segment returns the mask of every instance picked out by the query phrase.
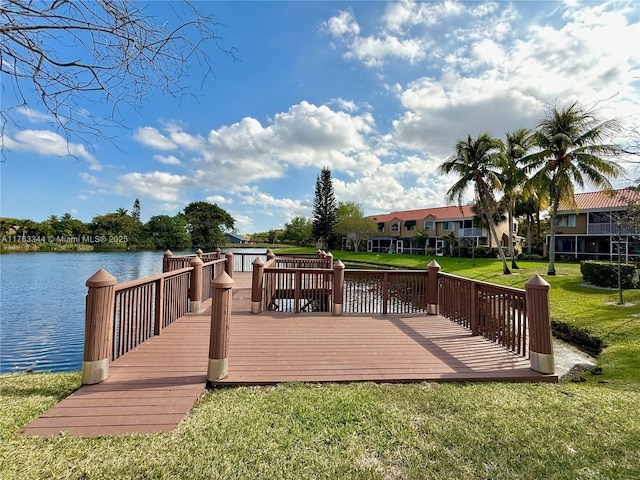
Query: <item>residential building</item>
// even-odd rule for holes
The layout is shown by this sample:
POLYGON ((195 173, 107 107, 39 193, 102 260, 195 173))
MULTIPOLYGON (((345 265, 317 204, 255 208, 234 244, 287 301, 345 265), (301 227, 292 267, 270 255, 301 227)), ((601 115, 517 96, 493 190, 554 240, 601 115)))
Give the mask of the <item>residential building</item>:
MULTIPOLYGON (((460 240, 461 245, 474 246, 492 246, 488 228, 484 226, 469 204, 464 206, 450 206, 404 211, 399 211, 369 216, 378 225, 378 235, 367 240, 367 252, 425 253, 424 247, 418 247, 413 240, 417 233, 424 231, 428 236, 426 248, 435 250, 436 255, 444 255, 453 237, 460 240)), ((504 221, 496 227, 498 235, 502 246, 508 246, 508 222, 504 221)), ((516 234, 517 225, 515 222, 513 228, 516 234)))
POLYGON ((228 243, 235 244, 245 244, 249 243, 249 240, 239 235, 233 233, 225 232, 224 234, 226 238, 228 243))
MULTIPOLYGON (((597 259, 606 260, 617 260, 619 251, 624 261, 632 261, 640 259, 640 229, 633 220, 640 212, 633 212, 640 204, 640 192, 630 189, 574 194, 574 202, 563 202, 559 207, 556 220, 555 251, 556 259, 569 258, 577 260, 597 259)), ((545 245, 549 245, 550 235, 545 245)))

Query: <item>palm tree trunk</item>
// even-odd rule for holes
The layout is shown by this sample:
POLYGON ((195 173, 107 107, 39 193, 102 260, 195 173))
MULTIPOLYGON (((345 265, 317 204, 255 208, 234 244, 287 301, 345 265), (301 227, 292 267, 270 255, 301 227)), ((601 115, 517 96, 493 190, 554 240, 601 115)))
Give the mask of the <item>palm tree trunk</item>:
POLYGON ((556 275, 555 264, 555 233, 556 213, 552 211, 550 219, 551 223, 550 228, 550 239, 548 252, 549 258, 548 275, 556 275))
POLYGON ((499 254, 503 264, 503 274, 507 275, 512 273, 511 272, 508 267, 506 257, 503 250, 497 235, 493 222, 489 220, 490 215, 485 214, 485 219, 487 222, 490 234, 496 242, 499 254))
POLYGON ((508 214, 509 230, 509 252, 511 259, 511 267, 514 269, 519 269, 518 265, 517 265, 514 253, 513 228, 513 209, 510 205, 508 214))
POLYGON ((534 218, 533 220, 533 215, 528 215, 527 236, 527 253, 530 254, 532 253, 532 244, 533 226, 534 218))

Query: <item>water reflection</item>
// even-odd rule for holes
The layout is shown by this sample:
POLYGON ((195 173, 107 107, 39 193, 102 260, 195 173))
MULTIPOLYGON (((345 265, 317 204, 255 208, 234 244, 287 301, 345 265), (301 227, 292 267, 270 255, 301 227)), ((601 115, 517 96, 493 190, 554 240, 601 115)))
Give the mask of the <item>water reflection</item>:
POLYGON ((84 315, 86 290, 85 281, 100 268, 104 268, 117 278, 118 283, 156 274, 162 272, 162 252, 46 253, 16 253, 0 255, 0 374, 23 370, 35 364, 36 371, 76 371, 81 368, 84 337, 84 315))

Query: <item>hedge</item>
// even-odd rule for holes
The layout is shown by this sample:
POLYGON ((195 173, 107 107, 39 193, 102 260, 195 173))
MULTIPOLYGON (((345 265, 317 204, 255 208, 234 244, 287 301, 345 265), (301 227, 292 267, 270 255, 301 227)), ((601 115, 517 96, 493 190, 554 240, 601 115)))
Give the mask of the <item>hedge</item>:
MULTIPOLYGON (((614 288, 618 288, 618 262, 590 261, 582 261, 580 269, 584 281, 593 285, 601 287, 614 288)), ((628 289, 633 288, 637 288, 638 284, 638 272, 636 264, 620 263, 621 273, 621 278, 622 288, 628 289)))

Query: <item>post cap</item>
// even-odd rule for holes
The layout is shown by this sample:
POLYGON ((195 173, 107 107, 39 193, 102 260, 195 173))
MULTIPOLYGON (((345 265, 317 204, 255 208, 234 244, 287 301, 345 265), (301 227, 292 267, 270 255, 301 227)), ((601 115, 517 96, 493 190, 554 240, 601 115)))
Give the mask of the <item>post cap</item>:
POLYGON ((427 267, 430 268, 436 268, 440 269, 441 267, 435 259, 429 263, 427 267))
POLYGON ((198 256, 196 256, 191 260, 190 264, 193 265, 203 264, 204 263, 202 259, 198 256))
POLYGON ((529 280, 525 283, 525 287, 529 288, 542 289, 548 289, 551 285, 540 276, 541 275, 536 274, 529 280))
POLYGON ((264 265, 264 262, 261 257, 257 257, 252 263, 252 265, 256 265, 261 266, 259 265, 264 265))
POLYGON ((92 276, 87 280, 85 285, 88 287, 101 287, 108 286, 116 284, 116 278, 104 269, 100 269, 92 276))
POLYGON ((169 257, 173 256, 173 254, 168 248, 164 253, 163 257, 169 257))
POLYGON ((345 267, 344 263, 340 260, 337 260, 334 264, 334 269, 339 268, 344 269, 345 267))
POLYGON ((222 289, 227 288, 232 288, 235 283, 233 279, 224 271, 218 275, 212 282, 212 287, 222 289))

